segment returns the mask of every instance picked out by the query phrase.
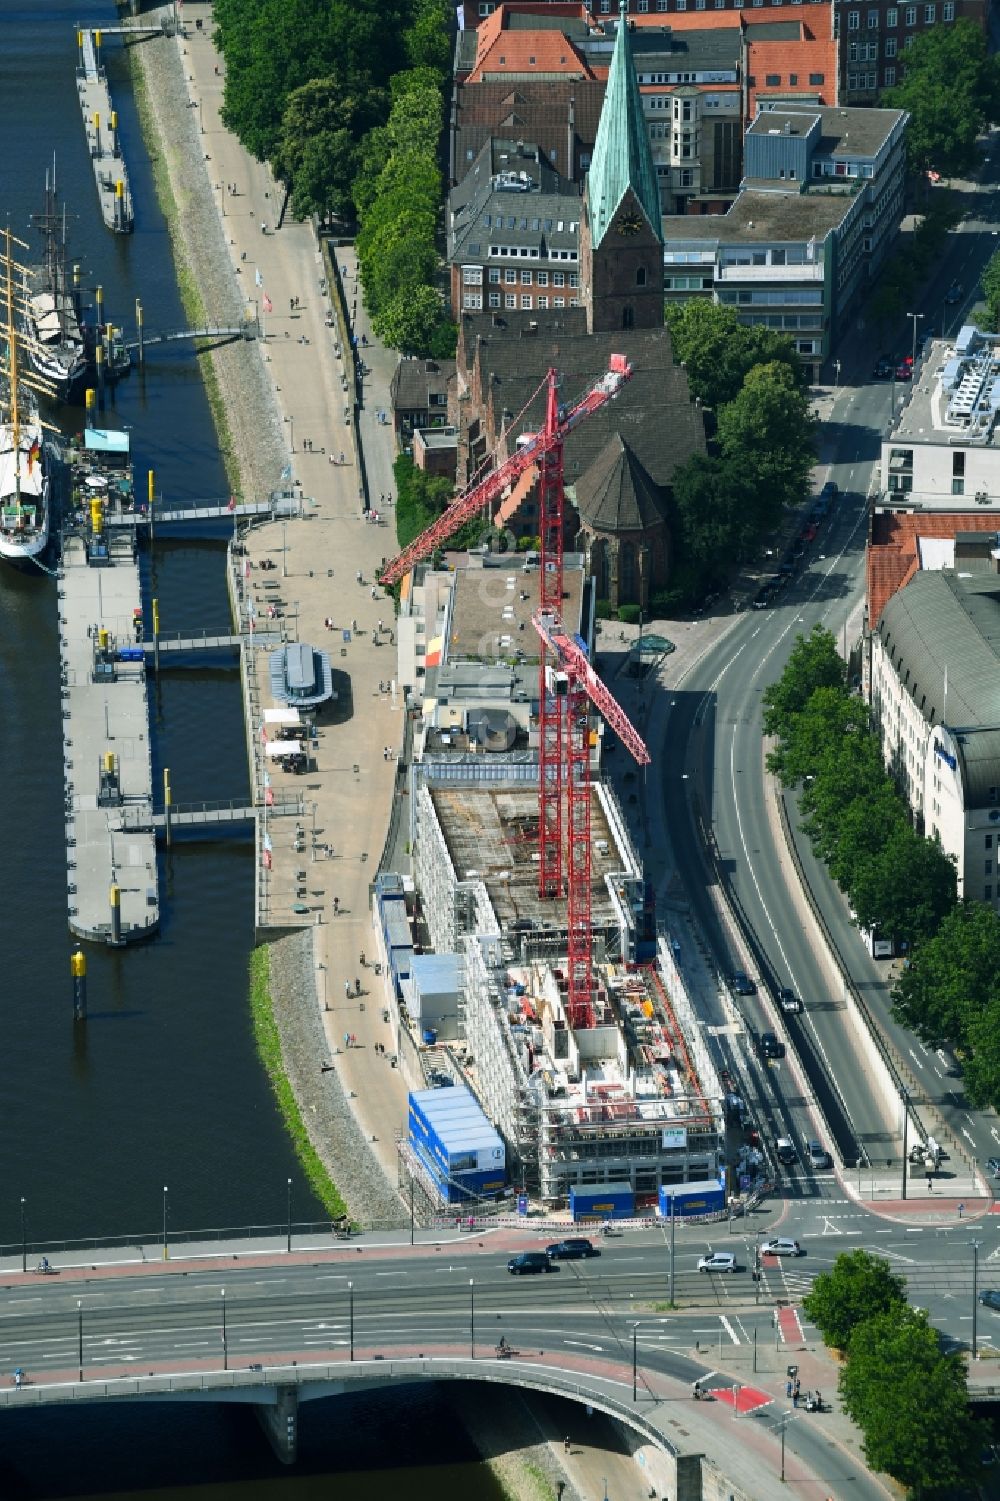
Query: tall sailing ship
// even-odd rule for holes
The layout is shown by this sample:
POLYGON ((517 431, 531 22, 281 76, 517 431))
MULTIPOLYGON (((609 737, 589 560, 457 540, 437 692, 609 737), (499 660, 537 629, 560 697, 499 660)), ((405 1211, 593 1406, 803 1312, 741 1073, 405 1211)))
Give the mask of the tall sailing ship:
POLYGON ((23 319, 27 360, 34 372, 50 385, 57 400, 71 402, 79 397, 87 372, 87 356, 76 294, 67 274, 67 230, 65 205, 59 209, 54 160, 51 170, 46 172, 45 206, 43 212, 32 216, 44 242, 44 258, 41 265, 29 267, 25 273, 25 293, 23 319))
POLYGON ((5 315, 0 330, 4 347, 0 362, 0 559, 15 565, 26 565, 42 556, 50 536, 50 458, 45 425, 39 414, 37 395, 53 395, 51 386, 37 376, 29 375, 23 365, 20 329, 24 308, 23 280, 24 268, 13 260, 13 245, 25 247, 7 228, 4 232, 3 267, 0 280, 5 315))

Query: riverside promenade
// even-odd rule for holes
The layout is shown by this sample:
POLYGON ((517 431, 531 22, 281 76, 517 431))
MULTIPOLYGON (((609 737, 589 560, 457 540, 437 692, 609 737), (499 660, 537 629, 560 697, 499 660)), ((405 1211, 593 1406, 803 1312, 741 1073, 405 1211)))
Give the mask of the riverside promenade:
MULTIPOLYGON (((290 822, 276 826, 267 885, 267 919, 273 927, 313 923, 316 991, 328 1052, 315 1066, 331 1061, 363 1135, 393 1185, 397 1174, 395 1139, 406 1120, 406 1087, 400 1072, 374 1051, 378 1041, 392 1053, 390 1028, 382 1022, 385 980, 360 967, 360 953, 374 953, 368 894, 387 835, 403 732, 402 711, 379 686, 395 676, 393 603, 372 586, 381 559, 396 552, 393 517, 379 527, 365 520, 352 428, 344 421, 343 364, 336 353, 324 270, 313 227, 288 218, 276 228, 283 190, 219 122, 225 67, 212 42, 211 6, 194 0, 184 8, 188 34, 169 44, 179 48, 192 107, 198 113, 208 174, 237 286, 261 308, 266 336, 261 348, 281 415, 291 476, 308 499, 303 519, 255 526, 247 536, 249 580, 276 583, 290 634, 330 653, 338 699, 321 717, 313 767, 304 778, 271 771, 273 791, 293 790, 305 796, 305 849, 298 850, 290 822), (364 996, 345 996, 360 978, 364 996), (276 565, 267 573, 257 572, 262 560, 276 565)), ((395 355, 373 344, 366 352, 371 400, 361 417, 360 432, 373 506, 392 489, 392 427, 377 423, 374 409, 386 406, 395 355)), ((234 413, 233 428, 251 422, 256 414, 234 413)), ((372 335, 362 315, 354 332, 372 335)))

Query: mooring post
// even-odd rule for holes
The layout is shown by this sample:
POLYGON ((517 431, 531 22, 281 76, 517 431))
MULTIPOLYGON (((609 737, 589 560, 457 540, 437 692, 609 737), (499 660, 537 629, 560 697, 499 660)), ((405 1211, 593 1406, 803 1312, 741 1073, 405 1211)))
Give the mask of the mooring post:
POLYGON ((119 156, 118 136, 117 125, 118 127, 117 112, 111 109, 109 120, 110 120, 110 146, 112 156, 119 156))
POLYGON ((124 183, 122 179, 117 179, 115 183, 115 223, 120 232, 124 232, 126 216, 125 212, 124 183))
POLYGON ((160 667, 160 647, 159 643, 160 629, 160 624, 158 606, 158 598, 153 598, 152 603, 152 615, 154 658, 154 672, 158 678, 160 667))
POLYGON ((73 979, 73 999, 74 1021, 84 1021, 86 1017, 87 987, 86 970, 86 956, 79 944, 71 957, 71 972, 73 979))
POLYGON ((150 539, 151 547, 154 540, 155 532, 155 480, 154 471, 150 469, 147 476, 147 493, 150 539))
POLYGON ((140 370, 144 370, 144 327, 143 310, 141 301, 137 297, 135 306, 136 310, 136 316, 138 347, 138 354, 140 370))
POLYGON ((172 840, 171 811, 172 798, 169 768, 165 768, 163 773, 164 795, 165 830, 165 840, 167 848, 171 847, 172 840))
POLYGON ((117 883, 113 882, 110 887, 109 896, 111 924, 111 933, 110 940, 113 947, 121 946, 121 914, 120 901, 121 891, 117 883))
POLYGON ((103 409, 104 403, 104 349, 103 342, 99 339, 95 346, 95 362, 98 399, 99 406, 103 409))

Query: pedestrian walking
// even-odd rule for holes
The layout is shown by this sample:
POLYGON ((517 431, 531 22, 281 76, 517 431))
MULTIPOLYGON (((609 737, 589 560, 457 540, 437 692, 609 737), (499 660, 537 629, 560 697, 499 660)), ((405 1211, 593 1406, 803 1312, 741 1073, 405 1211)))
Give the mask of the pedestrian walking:
POLYGON ((340 451, 339 462, 340 465, 344 465, 346 461, 344 451, 340 451))
POLYGON ((567 1454, 571 1452, 571 1440, 569 1436, 564 1437, 564 1450, 567 1454))
POLYGON ((350 985, 349 981, 345 980, 345 998, 350 999, 351 994, 350 985))
POLYGON ((360 963, 361 967, 366 967, 366 959, 364 950, 362 950, 360 954, 360 963))
POLYGON ((377 588, 373 585, 371 589, 371 597, 374 602, 377 598, 377 588))
POLYGON ((363 582, 362 572, 359 568, 356 573, 356 580, 359 585, 363 582))

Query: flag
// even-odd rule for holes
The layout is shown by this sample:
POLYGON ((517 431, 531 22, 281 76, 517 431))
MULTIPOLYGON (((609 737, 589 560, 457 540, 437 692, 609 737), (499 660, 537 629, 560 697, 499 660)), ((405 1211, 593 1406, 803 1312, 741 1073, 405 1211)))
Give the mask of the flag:
POLYGON ((267 736, 265 726, 262 722, 259 729, 260 739, 262 744, 267 744, 267 736))
POLYGON ((272 302, 265 290, 262 295, 262 305, 264 313, 271 313, 273 310, 272 302))
POLYGON ((34 464, 38 460, 41 451, 39 442, 36 436, 33 440, 27 456, 28 470, 28 474, 31 474, 34 464))
POLYGON ((235 495, 231 495, 229 499, 227 508, 231 513, 235 510, 237 502, 235 495))
POLYGON ((274 801, 274 795, 273 790, 269 785, 265 789, 264 798, 266 806, 272 806, 274 801))
POLYGON ((265 848, 262 855, 262 865, 265 870, 270 871, 272 867, 272 854, 270 849, 265 848))
POLYGON ((260 288, 263 284, 263 279, 261 271, 258 266, 255 271, 255 277, 256 285, 260 288))

